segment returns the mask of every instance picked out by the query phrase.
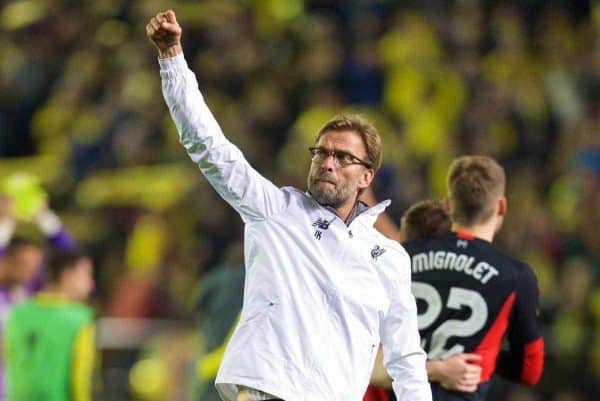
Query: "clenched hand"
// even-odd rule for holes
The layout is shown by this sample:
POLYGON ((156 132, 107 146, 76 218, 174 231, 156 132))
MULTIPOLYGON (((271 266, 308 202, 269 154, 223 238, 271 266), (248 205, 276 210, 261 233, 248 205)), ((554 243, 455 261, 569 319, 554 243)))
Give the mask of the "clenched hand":
POLYGON ((171 10, 160 12, 150 20, 146 27, 147 36, 154 45, 158 48, 159 58, 166 58, 175 56, 182 52, 181 44, 182 28, 177 22, 175 13, 171 10))

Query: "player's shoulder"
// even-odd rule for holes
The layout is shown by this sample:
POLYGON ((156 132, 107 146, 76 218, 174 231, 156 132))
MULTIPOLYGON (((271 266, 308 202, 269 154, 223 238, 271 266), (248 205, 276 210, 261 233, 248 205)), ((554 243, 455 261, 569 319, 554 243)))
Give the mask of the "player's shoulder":
POLYGON ((94 310, 88 306, 83 304, 73 302, 55 308, 55 315, 60 317, 65 323, 67 322, 74 327, 78 327, 89 322, 93 321, 94 317, 94 310))
POLYGON ((527 263, 519 259, 506 255, 507 259, 510 260, 512 266, 514 267, 515 271, 521 280, 523 280, 523 284, 537 283, 537 279, 533 268, 527 263))
POLYGON ((531 266, 527 263, 521 260, 511 256, 504 253, 503 252, 504 255, 511 264, 513 264, 516 269, 520 271, 532 271, 532 270, 531 266))
POLYGON ((502 265, 509 268, 513 269, 516 273, 521 274, 527 274, 533 272, 532 268, 525 262, 510 255, 506 252, 501 249, 490 243, 485 243, 490 245, 485 248, 486 255, 491 261, 495 261, 497 265, 502 265))
POLYGON ((502 250, 491 244, 484 257, 492 264, 501 269, 504 274, 512 277, 517 288, 523 289, 527 291, 532 290, 535 286, 537 289, 537 279, 534 271, 528 263, 512 256, 502 250))
POLYGON ((438 236, 430 238, 410 241, 403 244, 410 256, 423 253, 442 251, 463 254, 497 267, 501 269, 506 273, 511 272, 518 275, 522 272, 527 272, 531 270, 527 264, 509 255, 490 242, 477 237, 460 235, 461 234, 449 231, 438 236))

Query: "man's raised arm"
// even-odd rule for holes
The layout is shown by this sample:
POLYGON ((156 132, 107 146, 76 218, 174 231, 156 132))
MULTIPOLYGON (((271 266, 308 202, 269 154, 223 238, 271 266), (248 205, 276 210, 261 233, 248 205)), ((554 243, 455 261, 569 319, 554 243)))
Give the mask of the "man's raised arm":
POLYGON ((238 148, 227 140, 206 104, 199 90, 195 75, 188 67, 183 55, 181 44, 182 28, 178 23, 174 12, 170 10, 158 14, 150 20, 146 28, 148 38, 156 47, 158 51, 163 94, 177 128, 180 140, 189 155, 219 194, 240 213, 245 222, 260 220, 283 209, 285 205, 285 196, 279 189, 250 166, 238 148))

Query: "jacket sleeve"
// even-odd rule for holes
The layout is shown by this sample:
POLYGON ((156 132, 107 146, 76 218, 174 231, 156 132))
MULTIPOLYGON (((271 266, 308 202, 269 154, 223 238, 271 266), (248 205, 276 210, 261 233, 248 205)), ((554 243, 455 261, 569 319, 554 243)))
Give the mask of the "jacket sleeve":
POLYGON ((391 301, 389 309, 381 324, 381 340, 384 352, 384 365, 393 381, 392 386, 398 401, 431 401, 432 397, 430 385, 427 378, 426 365, 426 353, 421 349, 417 321, 417 313, 416 302, 411 292, 410 259, 403 249, 395 274, 389 278, 391 295, 390 296, 391 301))
POLYGON ((529 266, 524 265, 517 284, 515 304, 510 318, 507 335, 508 343, 508 349, 500 352, 496 367, 496 372, 505 378, 529 385, 535 385, 541 377, 544 363, 544 342, 539 327, 537 316, 539 293, 536 277, 529 266))
POLYGON ((180 141, 190 157, 217 192, 239 213, 245 222, 262 220, 284 208, 285 204, 284 193, 250 166, 239 149, 226 139, 204 100, 194 74, 188 67, 183 54, 174 57, 159 60, 163 95, 179 134, 180 141))

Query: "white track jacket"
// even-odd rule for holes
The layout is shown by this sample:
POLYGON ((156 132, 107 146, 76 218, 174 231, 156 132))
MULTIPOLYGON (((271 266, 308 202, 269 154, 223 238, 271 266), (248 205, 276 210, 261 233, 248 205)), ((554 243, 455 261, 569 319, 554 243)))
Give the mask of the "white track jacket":
POLYGON ((182 55, 160 61, 163 94, 179 133, 181 142, 193 161, 216 190, 241 216, 245 224, 245 257, 246 273, 243 308, 240 321, 226 350, 216 381, 217 390, 225 401, 234 401, 238 384, 275 395, 286 401, 360 401, 367 387, 379 342, 384 345, 384 364, 393 379, 393 387, 399 401, 431 401, 431 394, 425 367, 426 357, 420 346, 415 302, 410 289, 410 259, 400 244, 381 235, 373 226, 377 217, 390 203, 385 201, 363 212, 347 226, 335 213, 314 201, 308 193, 290 187, 278 188, 250 166, 238 148, 226 139, 203 99, 195 77, 182 55))

